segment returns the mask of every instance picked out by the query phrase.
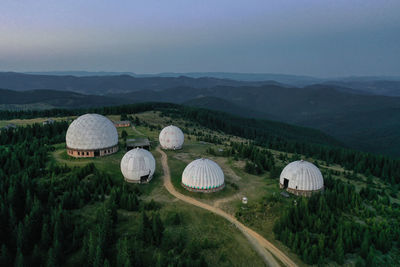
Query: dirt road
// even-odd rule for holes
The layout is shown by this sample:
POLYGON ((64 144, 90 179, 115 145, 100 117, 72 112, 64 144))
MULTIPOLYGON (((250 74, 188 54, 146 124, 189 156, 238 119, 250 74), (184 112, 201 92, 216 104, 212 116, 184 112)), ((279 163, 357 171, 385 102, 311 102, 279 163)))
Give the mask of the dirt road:
POLYGON ((184 195, 175 190, 171 182, 171 178, 168 163, 168 159, 166 153, 159 148, 158 146, 157 150, 161 155, 161 161, 164 173, 163 179, 165 188, 174 196, 179 199, 183 201, 201 208, 205 209, 214 213, 226 219, 236 226, 246 237, 257 252, 263 259, 265 263, 269 266, 281 266, 278 262, 272 255, 272 254, 282 262, 286 266, 297 266, 292 260, 281 251, 263 237, 240 222, 235 218, 231 215, 225 212, 219 208, 206 204, 199 201, 190 197, 184 195))

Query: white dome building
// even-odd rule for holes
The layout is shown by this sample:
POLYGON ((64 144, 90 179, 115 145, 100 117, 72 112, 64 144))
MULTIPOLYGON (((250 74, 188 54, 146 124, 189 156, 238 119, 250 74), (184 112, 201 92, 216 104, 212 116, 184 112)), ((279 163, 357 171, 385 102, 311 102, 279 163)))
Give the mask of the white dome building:
POLYGON ((323 190, 324 186, 323 176, 318 168, 313 164, 309 162, 302 160, 292 162, 285 167, 281 173, 280 178, 280 188, 288 189, 287 191, 296 195, 309 196, 313 193, 323 190))
POLYGON ((152 154, 148 151, 144 149, 139 148, 135 148, 127 152, 123 157, 120 164, 121 171, 124 177, 127 182, 136 183, 145 183, 149 182, 152 178, 155 171, 155 160, 152 154))
POLYGON ((159 140, 160 144, 163 149, 173 149, 171 150, 181 149, 184 142, 184 135, 180 128, 179 128, 175 126, 171 125, 162 129, 162 130, 159 135, 159 140))
POLYGON ((69 127, 66 134, 66 146, 68 155, 75 157, 92 157, 108 155, 118 151, 118 133, 113 123, 107 118, 98 114, 86 114, 79 117, 72 122, 69 127))
POLYGON ((225 185, 224 180, 224 174, 222 170, 217 163, 211 160, 202 158, 193 161, 187 165, 183 172, 182 177, 182 186, 186 189, 190 191, 199 192, 215 192, 223 189, 225 185))

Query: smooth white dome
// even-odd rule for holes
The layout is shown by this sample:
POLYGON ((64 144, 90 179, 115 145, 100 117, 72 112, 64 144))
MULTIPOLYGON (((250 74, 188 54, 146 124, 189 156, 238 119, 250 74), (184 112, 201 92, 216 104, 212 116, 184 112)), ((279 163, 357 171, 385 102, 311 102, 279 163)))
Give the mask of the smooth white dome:
POLYGON ((224 174, 222 170, 217 163, 211 160, 202 158, 193 161, 187 165, 183 172, 182 177, 182 184, 187 187, 194 189, 205 190, 215 189, 224 185, 224 174))
POLYGON ((281 173, 280 178, 280 184, 284 186, 286 178, 288 181, 287 189, 291 189, 296 190, 313 191, 320 190, 324 187, 323 177, 319 169, 313 164, 309 162, 302 160, 292 162, 285 167, 281 173))
POLYGON ((146 181, 151 179, 155 171, 155 160, 152 154, 148 151, 144 149, 139 148, 135 148, 127 152, 123 157, 120 164, 121 171, 126 180, 132 182, 141 182, 141 178, 147 176, 146 181))
POLYGON ((67 147, 72 149, 89 150, 94 150, 112 147, 118 145, 118 134, 116 129, 113 123, 107 118, 101 115, 97 114, 86 114, 79 117, 72 122, 67 131, 66 136, 66 143, 67 147))
POLYGON ((181 149, 184 142, 184 135, 180 128, 179 128, 175 126, 171 125, 162 129, 162 130, 159 135, 159 141, 162 148, 167 149, 181 149))

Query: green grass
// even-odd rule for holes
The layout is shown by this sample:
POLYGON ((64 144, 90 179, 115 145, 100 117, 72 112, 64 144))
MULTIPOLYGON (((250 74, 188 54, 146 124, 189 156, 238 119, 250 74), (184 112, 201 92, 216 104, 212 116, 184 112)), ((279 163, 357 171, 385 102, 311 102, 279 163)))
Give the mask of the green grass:
MULTIPOLYGON (((9 124, 14 124, 18 126, 24 126, 37 123, 42 123, 49 118, 35 118, 33 119, 22 119, 4 120, 0 120, 0 128, 5 126, 9 124)), ((58 117, 56 118, 52 117, 53 120, 58 121, 62 121, 71 119, 76 117, 58 117)))
MULTIPOLYGON (((183 223, 177 226, 173 225, 166 225, 165 234, 175 236, 183 233, 188 242, 193 242, 202 244, 206 242, 210 245, 203 248, 201 253, 205 256, 207 263, 211 266, 264 266, 261 259, 248 243, 244 236, 233 226, 227 221, 218 216, 180 201, 174 202, 162 202, 162 207, 159 211, 162 219, 165 219, 169 213, 177 211, 183 215, 183 223)), ((121 235, 128 235, 133 232, 138 227, 140 220, 140 214, 137 212, 123 212, 122 222, 118 225, 117 232, 121 235)))
MULTIPOLYGON (((167 151, 168 159, 168 164, 170 168, 171 177, 171 181, 176 190, 181 193, 200 200, 216 200, 224 198, 231 196, 238 191, 231 186, 232 185, 226 184, 224 189, 220 191, 212 193, 191 192, 182 187, 181 183, 183 170, 187 165, 187 163, 177 159, 173 157, 173 154, 177 152, 173 151, 167 151)), ((226 180, 230 178, 225 177, 226 180)))
POLYGON ((65 164, 68 166, 73 167, 75 166, 82 167, 90 163, 94 163, 96 167, 100 170, 104 171, 109 174, 114 178, 123 179, 123 177, 120 171, 120 161, 125 153, 125 150, 120 148, 118 152, 108 156, 92 158, 75 158, 68 156, 65 147, 65 143, 61 143, 54 146, 56 150, 52 152, 52 156, 58 163, 65 164))

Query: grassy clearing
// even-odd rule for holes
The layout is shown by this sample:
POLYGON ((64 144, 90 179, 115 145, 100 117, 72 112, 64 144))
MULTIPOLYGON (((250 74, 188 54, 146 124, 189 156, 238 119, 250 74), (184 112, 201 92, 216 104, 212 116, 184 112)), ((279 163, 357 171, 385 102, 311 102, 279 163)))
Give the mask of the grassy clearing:
POLYGON ((94 163, 98 169, 106 172, 116 179, 124 179, 120 171, 120 161, 125 153, 125 151, 121 148, 117 153, 103 157, 93 158, 75 158, 68 156, 65 147, 65 143, 60 143, 62 144, 54 145, 55 149, 52 153, 52 157, 60 164, 65 164, 70 167, 82 167, 90 163, 94 163))
MULTIPOLYGON (((179 212, 183 218, 183 223, 180 225, 166 225, 165 234, 176 235, 182 233, 188 241, 202 244, 202 252, 210 266, 264 266, 263 262, 249 244, 245 237, 232 225, 227 221, 213 214, 180 201, 175 201, 174 197, 170 195, 162 185, 162 172, 159 153, 153 150, 157 165, 156 172, 150 184, 136 185, 131 186, 139 186, 142 193, 141 198, 144 202, 153 199, 162 205, 159 211, 162 218, 166 219, 171 212, 179 212)), ((92 162, 101 170, 108 172, 115 179, 123 183, 123 178, 119 170, 119 162, 125 152, 121 150, 113 155, 99 158, 81 159, 70 158, 66 153, 65 148, 65 144, 57 144, 52 154, 53 158, 60 164, 66 164, 72 167, 76 166, 80 167, 92 162)), ((139 225, 140 219, 140 213, 120 210, 119 215, 120 221, 117 227, 117 236, 128 235, 134 233, 139 225)), ((82 222, 88 224, 95 219, 96 213, 100 206, 100 203, 88 205, 81 209, 76 211, 75 214, 82 222)), ((177 173, 187 165, 184 162, 174 159, 170 165, 172 170, 177 173)), ((73 255, 68 261, 66 266, 74 266, 75 262, 79 255, 73 255)))
MULTIPOLYGON (((162 218, 165 220, 170 213, 178 211, 183 216, 183 223, 180 225, 166 225, 165 234, 174 236, 182 234, 188 241, 202 244, 202 252, 210 266, 245 266, 249 264, 249 266, 265 266, 260 258, 248 243, 244 236, 231 224, 218 216, 177 200, 176 202, 162 202, 162 207, 159 211, 162 218)), ((138 227, 141 215, 137 212, 124 212, 122 221, 118 226, 117 230, 121 235, 132 233, 138 227)))
MULTIPOLYGON (((22 119, 4 120, 0 120, 0 128, 5 126, 9 124, 14 124, 18 126, 24 126, 33 124, 38 123, 42 123, 48 119, 50 118, 35 118, 33 119, 22 119)), ((53 120, 58 121, 71 120, 75 118, 76 117, 60 117, 54 118, 52 117, 53 120)))
MULTIPOLYGON (((237 193, 237 190, 228 183, 226 183, 225 188, 218 192, 213 193, 209 193, 191 192, 183 188, 181 185, 182 174, 184 169, 187 165, 187 163, 174 157, 174 151, 167 151, 168 159, 168 163, 170 168, 171 174, 171 179, 172 183, 177 191, 183 194, 205 202, 209 204, 213 204, 217 200, 229 197, 237 193)), ((230 177, 225 175, 225 180, 229 181, 233 180, 230 177)))

